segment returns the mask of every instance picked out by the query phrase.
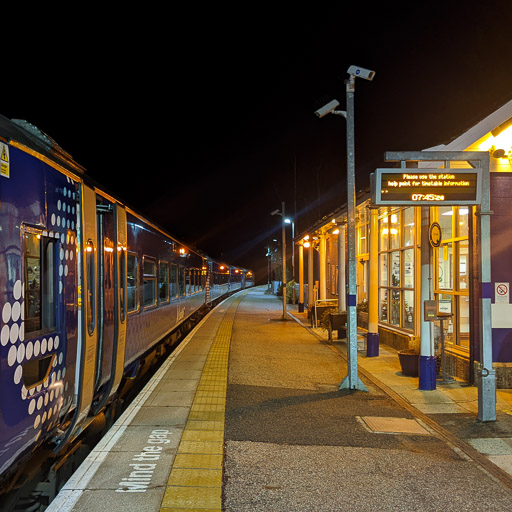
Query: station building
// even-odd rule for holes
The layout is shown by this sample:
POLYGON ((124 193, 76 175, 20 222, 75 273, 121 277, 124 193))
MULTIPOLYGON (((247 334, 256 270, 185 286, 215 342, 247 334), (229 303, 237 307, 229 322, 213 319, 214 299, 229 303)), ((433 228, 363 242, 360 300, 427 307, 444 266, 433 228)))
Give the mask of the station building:
MULTIPOLYGON (((372 203, 371 192, 367 191, 356 197, 356 256, 358 325, 367 329, 368 312, 373 310, 378 324, 378 341, 399 350, 419 349, 423 309, 421 289, 422 279, 420 263, 427 250, 429 265, 429 295, 436 303, 439 320, 435 320, 432 338, 436 355, 442 355, 447 372, 450 376, 474 383, 480 347, 479 320, 479 299, 480 293, 478 260, 480 243, 477 206, 444 206, 439 204, 434 207, 398 206, 375 207, 372 203), (439 245, 434 247, 422 238, 422 216, 428 215, 428 224, 423 223, 423 230, 437 222, 441 229, 439 245), (370 301, 369 283, 378 283, 376 304, 370 301), (373 233, 374 243, 369 244, 373 233)), ((422 151, 472 151, 489 152, 490 234, 492 296, 491 301, 493 367, 496 372, 496 385, 500 388, 512 388, 512 309, 509 288, 512 283, 512 100, 449 142, 422 151)), ((310 313, 314 306, 330 300, 339 301, 339 310, 345 310, 346 256, 346 206, 340 208, 312 226, 295 241, 299 248, 304 306, 310 313)), ((466 161, 451 162, 451 167, 470 167, 466 161)))

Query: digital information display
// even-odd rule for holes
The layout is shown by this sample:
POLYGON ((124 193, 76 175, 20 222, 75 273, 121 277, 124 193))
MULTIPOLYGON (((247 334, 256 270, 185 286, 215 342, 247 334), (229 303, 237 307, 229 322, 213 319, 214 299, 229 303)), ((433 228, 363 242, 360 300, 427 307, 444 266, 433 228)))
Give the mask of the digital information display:
POLYGON ((479 169, 412 169, 376 169, 372 180, 374 189, 373 194, 373 203, 378 206, 391 205, 474 205, 480 203, 481 195, 481 173, 479 169))

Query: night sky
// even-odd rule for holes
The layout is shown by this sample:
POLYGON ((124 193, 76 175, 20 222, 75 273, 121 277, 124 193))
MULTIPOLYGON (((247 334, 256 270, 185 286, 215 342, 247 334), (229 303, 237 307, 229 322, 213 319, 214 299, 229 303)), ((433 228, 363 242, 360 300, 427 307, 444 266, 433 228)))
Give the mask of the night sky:
POLYGON ((258 279, 266 281, 265 245, 280 232, 280 218, 269 214, 286 202, 286 213, 296 217, 296 234, 346 202, 346 121, 340 116, 315 117, 314 111, 335 97, 344 111, 346 70, 352 64, 377 71, 373 82, 357 79, 355 97, 356 189, 367 188, 369 174, 384 164, 384 151, 419 150, 450 140, 512 98, 512 5, 510 1, 387 2, 376 7, 365 1, 348 11, 347 2, 303 8, 256 4, 235 8, 193 6, 162 11, 141 3, 136 9, 113 12, 98 8, 72 13, 44 10, 29 19, 18 13, 19 22, 3 33, 2 99, 1 115, 28 120, 52 137, 107 190, 181 240, 227 262, 256 270, 258 279))

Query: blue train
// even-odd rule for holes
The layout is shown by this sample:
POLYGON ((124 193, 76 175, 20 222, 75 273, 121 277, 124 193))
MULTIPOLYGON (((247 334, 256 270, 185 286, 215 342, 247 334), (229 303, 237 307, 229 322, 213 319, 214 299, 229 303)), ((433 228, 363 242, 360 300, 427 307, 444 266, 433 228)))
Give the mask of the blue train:
POLYGON ((252 272, 219 262, 183 244, 103 190, 87 176, 86 171, 49 137, 27 122, 0 117, 0 445, 0 496, 22 486, 38 464, 64 456, 74 440, 121 396, 128 383, 141 375, 148 363, 199 312, 229 293, 254 285, 252 272))

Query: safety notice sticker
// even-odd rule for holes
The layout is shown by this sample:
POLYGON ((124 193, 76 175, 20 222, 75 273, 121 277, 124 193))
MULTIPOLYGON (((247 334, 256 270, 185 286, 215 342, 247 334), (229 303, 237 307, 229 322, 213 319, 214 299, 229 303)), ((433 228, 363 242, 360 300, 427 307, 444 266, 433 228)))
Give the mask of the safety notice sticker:
POLYGON ((0 176, 8 178, 10 177, 10 173, 9 152, 9 145, 2 143, 0 143, 0 176))
POLYGON ((509 302, 509 283, 507 282, 496 282, 495 285, 495 303, 503 303, 508 304, 509 302))

